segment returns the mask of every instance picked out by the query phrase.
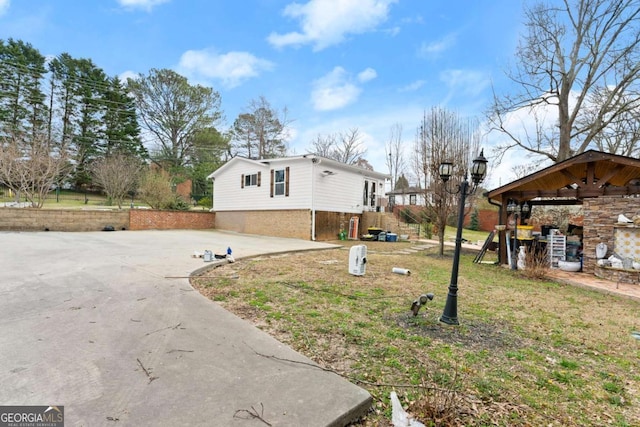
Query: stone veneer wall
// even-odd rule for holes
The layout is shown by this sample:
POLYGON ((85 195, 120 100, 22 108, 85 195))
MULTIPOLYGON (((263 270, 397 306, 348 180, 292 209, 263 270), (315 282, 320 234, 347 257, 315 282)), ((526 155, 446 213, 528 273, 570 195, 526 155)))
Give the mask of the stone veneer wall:
MULTIPOLYGON (((640 213, 640 197, 623 197, 605 196, 600 198, 586 199, 583 202, 584 217, 583 248, 583 271, 592 273, 601 272, 601 268, 597 267, 595 251, 596 245, 601 242, 606 244, 608 248, 607 258, 613 253, 615 247, 614 236, 614 230, 617 220, 619 214, 623 214, 629 218, 640 213)), ((626 275, 619 275, 615 277, 612 276, 612 280, 624 279, 626 275)))

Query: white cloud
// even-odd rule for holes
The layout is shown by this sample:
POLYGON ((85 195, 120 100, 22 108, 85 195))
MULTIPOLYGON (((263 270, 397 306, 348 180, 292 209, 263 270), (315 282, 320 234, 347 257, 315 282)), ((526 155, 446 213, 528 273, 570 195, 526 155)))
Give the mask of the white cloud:
POLYGON ((423 87, 424 86, 426 82, 423 80, 417 80, 399 89, 400 92, 411 92, 416 91, 423 87))
POLYGON ((370 68, 366 68, 366 69, 359 73, 358 76, 358 80, 363 83, 374 79, 377 77, 377 73, 374 69, 370 68))
POLYGON ((354 102, 361 93, 361 89, 349 81, 349 77, 346 71, 341 67, 335 67, 331 72, 313 82, 313 88, 311 96, 314 109, 320 111, 326 111, 340 109, 354 102))
POLYGON ((179 63, 179 71, 194 79, 215 79, 220 80, 225 87, 230 88, 238 86, 248 79, 258 77, 263 71, 270 71, 274 69, 274 64, 267 60, 261 59, 247 52, 230 52, 223 54, 219 54, 212 50, 208 49, 202 50, 190 50, 185 52, 181 57, 179 63))
POLYGON ((139 78, 139 73, 129 70, 128 70, 118 75, 119 80, 124 83, 126 83, 128 78, 135 79, 139 78))
MULTIPOLYGON (((487 134, 488 148, 485 152, 490 161, 490 169, 485 186, 490 189, 499 187, 519 178, 514 171, 514 167, 524 165, 535 165, 537 170, 550 165, 549 159, 516 146, 509 149, 502 157, 501 161, 497 164, 499 152, 496 147, 503 146, 510 146, 514 144, 509 136, 496 130, 487 134)), ((504 116, 503 126, 512 135, 522 141, 526 146, 528 138, 534 138, 540 132, 548 136, 551 141, 557 141, 557 128, 556 124, 558 115, 557 106, 543 103, 534 107, 524 107, 511 112, 504 116)), ((540 150, 544 151, 553 152, 555 148, 542 146, 540 150)), ((572 93, 571 99, 575 99, 575 93, 572 93)), ((531 146, 535 146, 535 142, 531 142, 531 146)), ((486 122, 483 127, 488 128, 486 122)))
MULTIPOLYGON (((337 66, 330 72, 312 83, 313 87, 311 97, 315 111, 327 111, 340 109, 356 101, 363 89, 352 81, 352 77, 344 68, 337 66)), ((365 83, 374 79, 377 77, 377 72, 371 68, 367 68, 356 75, 356 81, 359 83, 365 83)))
POLYGON ((169 2, 171 0, 116 0, 122 6, 129 9, 143 9, 149 11, 158 5, 169 2))
MULTIPOLYGON (((346 131, 357 128, 364 147, 367 151, 366 158, 377 172, 387 172, 385 146, 388 140, 392 125, 400 124, 403 130, 402 136, 405 160, 409 160, 412 153, 415 130, 423 113, 423 106, 419 104, 405 104, 399 105, 387 105, 382 108, 374 108, 354 114, 349 114, 348 110, 343 114, 324 117, 320 120, 316 118, 309 121, 303 120, 294 123, 297 128, 295 136, 290 142, 293 149, 298 153, 306 153, 310 147, 310 143, 319 135, 327 135, 346 131)), ((407 176, 411 176, 411 171, 407 168, 407 176)))
POLYGON ((283 34, 271 33, 267 39, 272 45, 279 48, 291 45, 296 46, 312 43, 316 52, 332 45, 341 43, 345 38, 347 34, 359 34, 374 30, 378 25, 386 20, 388 15, 390 6, 399 0, 310 0, 305 4, 291 3, 284 8, 283 15, 300 21, 300 30, 283 34))
POLYGON ((456 34, 449 34, 439 40, 428 43, 423 43, 420 47, 418 53, 419 57, 437 57, 442 53, 448 50, 454 46, 456 42, 456 34))
POLYGON ((440 79, 449 89, 448 99, 454 96, 452 95, 461 96, 476 97, 482 94, 485 89, 491 84, 490 76, 482 72, 473 70, 449 69, 440 73, 440 79))
POLYGON ((10 0, 0 0, 0 16, 1 16, 7 12, 9 8, 10 4, 10 0))

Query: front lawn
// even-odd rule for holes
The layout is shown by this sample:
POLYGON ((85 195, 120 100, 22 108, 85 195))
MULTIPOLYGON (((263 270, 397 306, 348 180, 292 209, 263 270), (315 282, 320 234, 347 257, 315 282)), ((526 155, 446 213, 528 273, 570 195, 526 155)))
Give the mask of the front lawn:
POLYGON ((427 426, 635 426, 640 425, 640 342, 630 334, 640 329, 640 303, 548 281, 535 281, 524 278, 519 273, 493 265, 471 263, 476 253, 463 254, 460 267, 458 302, 459 326, 448 326, 437 322, 445 303, 450 276, 452 256, 450 247, 442 259, 434 249, 408 242, 345 242, 344 248, 252 258, 216 268, 191 281, 200 292, 318 363, 368 390, 375 399, 371 413, 356 425, 367 426, 390 425, 389 393, 395 389, 409 411, 427 426), (365 243, 369 251, 365 276, 353 276, 348 273, 348 246, 365 243), (414 317, 410 310, 411 303, 422 294, 431 292, 436 296, 414 317), (411 270, 410 276, 391 273, 393 266, 411 270))

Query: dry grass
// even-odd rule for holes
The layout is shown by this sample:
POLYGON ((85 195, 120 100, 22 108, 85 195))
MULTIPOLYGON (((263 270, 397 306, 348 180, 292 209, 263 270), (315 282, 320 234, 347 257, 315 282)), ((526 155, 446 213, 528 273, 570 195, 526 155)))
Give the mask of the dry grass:
POLYGON ((202 293, 317 362, 369 390, 375 402, 370 414, 357 425, 390 426, 389 392, 395 389, 411 413, 428 426, 481 426, 490 425, 513 426, 640 426, 640 343, 629 334, 640 329, 639 303, 546 281, 526 278, 518 273, 492 265, 471 263, 475 254, 464 254, 460 265, 458 307, 461 326, 451 327, 438 322, 446 297, 451 267, 451 252, 439 258, 435 250, 404 242, 343 242, 346 248, 253 258, 215 268, 192 283, 202 293), (349 245, 365 243, 369 250, 366 276, 351 276, 347 270, 349 245), (427 291, 436 295, 415 318, 410 311, 411 302, 427 291), (408 268, 412 275, 391 274, 392 267, 408 268))

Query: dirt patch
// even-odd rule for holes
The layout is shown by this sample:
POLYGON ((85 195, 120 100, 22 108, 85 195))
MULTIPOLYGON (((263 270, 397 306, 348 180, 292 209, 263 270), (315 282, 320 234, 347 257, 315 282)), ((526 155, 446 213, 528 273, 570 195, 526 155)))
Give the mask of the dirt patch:
POLYGON ((416 316, 409 314, 405 314, 395 317, 395 323, 411 333, 429 337, 435 340, 459 345, 476 350, 508 350, 522 347, 522 340, 510 331, 508 325, 504 323, 486 323, 473 320, 465 321, 462 325, 454 326, 444 325, 438 321, 436 317, 432 318, 416 316))

